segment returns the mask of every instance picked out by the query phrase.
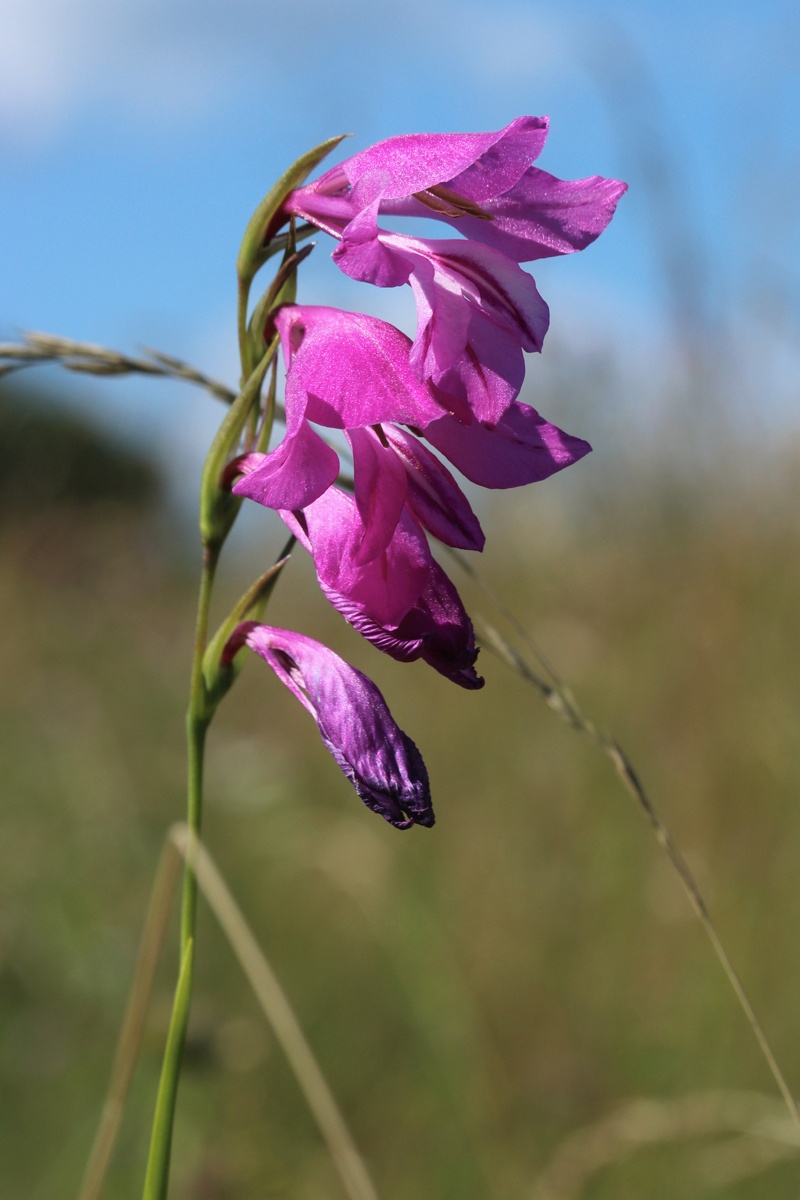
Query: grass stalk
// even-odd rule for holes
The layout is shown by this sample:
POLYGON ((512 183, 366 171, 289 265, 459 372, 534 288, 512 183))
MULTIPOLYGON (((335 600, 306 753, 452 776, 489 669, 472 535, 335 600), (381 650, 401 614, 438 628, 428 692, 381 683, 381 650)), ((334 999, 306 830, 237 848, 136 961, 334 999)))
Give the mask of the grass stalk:
POLYGON ((545 677, 531 666, 523 655, 484 617, 476 615, 476 625, 482 631, 485 645, 527 682, 536 689, 551 709, 602 752, 609 761, 623 785, 643 812, 678 879, 712 947, 716 957, 747 1021, 777 1087, 796 1127, 800 1132, 800 1109, 739 976, 732 963, 692 871, 655 807, 627 753, 615 739, 602 732, 584 713, 572 692, 540 649, 517 619, 461 555, 453 552, 453 557, 512 627, 549 678, 545 677))
POLYGON ((287 1059, 331 1154, 349 1200, 378 1200, 378 1194, 320 1067, 285 994, 265 955, 215 864, 194 830, 184 824, 174 826, 170 836, 184 858, 228 940, 287 1059))
POLYGON ((148 1003, 152 992, 157 966, 165 942, 172 902, 177 884, 181 860, 171 843, 167 841, 161 855, 143 929, 131 987, 119 1034, 106 1097, 77 1200, 99 1200, 118 1136, 140 1051, 148 1003))

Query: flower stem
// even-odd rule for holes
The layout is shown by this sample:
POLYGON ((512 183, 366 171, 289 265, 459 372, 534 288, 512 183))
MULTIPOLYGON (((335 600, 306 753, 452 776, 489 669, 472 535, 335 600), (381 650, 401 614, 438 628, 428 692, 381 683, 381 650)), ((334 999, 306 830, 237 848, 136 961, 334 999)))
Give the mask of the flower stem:
MULTIPOLYGON (((209 711, 202 669, 207 640, 211 596, 221 547, 207 544, 204 548, 197 616, 189 704, 186 721, 187 737, 187 825, 199 837, 201 828, 204 752, 206 734, 213 712, 209 711)), ((181 919, 181 956, 185 954, 189 942, 194 936, 197 900, 197 882, 189 867, 185 872, 181 919)))
MULTIPOLYGON (((181 916, 181 964, 163 1062, 150 1145, 143 1200, 167 1200, 172 1135, 182 1054, 188 1023, 192 991, 194 938, 197 906, 197 880, 188 862, 184 876, 181 916)), ((187 715, 187 826, 197 837, 201 833, 203 764, 206 733, 213 713, 208 703, 202 668, 208 633, 210 602, 221 545, 206 544, 204 548, 197 617, 189 703, 187 715)))
POLYGON ((166 1200, 169 1176, 169 1168, 175 1108, 180 1071, 180 1064, 189 1016, 193 969, 193 942, 191 938, 183 955, 173 1006, 159 1087, 143 1196, 145 1200, 166 1200))
POLYGON ((253 369, 252 356, 248 334, 247 319, 250 288, 250 283, 240 276, 238 280, 237 307, 237 328, 240 358, 242 370, 241 385, 243 386, 253 369))

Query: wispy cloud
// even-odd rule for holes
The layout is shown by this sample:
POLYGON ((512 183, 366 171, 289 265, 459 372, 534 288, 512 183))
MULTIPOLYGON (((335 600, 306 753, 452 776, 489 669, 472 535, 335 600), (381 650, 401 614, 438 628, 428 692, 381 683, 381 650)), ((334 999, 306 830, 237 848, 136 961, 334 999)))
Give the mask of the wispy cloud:
POLYGON ((195 118, 227 88, 236 71, 237 48, 247 40, 236 10, 248 7, 234 2, 224 10, 219 5, 189 5, 180 0, 109 0, 68 0, 5 0, 0 9, 0 130, 13 141, 28 145, 53 138, 84 106, 110 103, 128 113, 158 122, 195 118))
POLYGON ((307 101, 309 92, 341 94, 341 69, 348 69, 355 91, 369 89, 372 76, 395 79, 400 90, 449 89, 459 78, 472 89, 539 74, 560 57, 563 42, 552 19, 546 20, 536 7, 499 3, 490 10, 486 3, 458 4, 453 0, 405 0, 404 6, 376 6, 373 0, 301 0, 286 6, 255 0, 91 0, 5 0, 0 9, 0 133, 14 144, 36 148, 50 141, 85 111, 106 105, 121 116, 162 126, 197 122, 216 106, 245 92, 278 97, 286 104, 307 101), (287 88, 300 74, 304 85, 293 94, 287 88), (414 63, 419 76, 408 77, 408 64, 414 63))

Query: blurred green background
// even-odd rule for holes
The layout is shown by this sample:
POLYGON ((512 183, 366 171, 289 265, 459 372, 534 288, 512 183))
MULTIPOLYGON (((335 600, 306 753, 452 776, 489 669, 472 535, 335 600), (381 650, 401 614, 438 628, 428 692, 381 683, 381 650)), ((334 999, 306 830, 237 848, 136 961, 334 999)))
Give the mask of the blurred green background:
MULTIPOLYGON (((374 677, 428 761, 438 819, 435 829, 400 834, 363 809, 321 745, 310 718, 258 661, 251 661, 211 729, 205 835, 289 994, 384 1196, 399 1200, 535 1197, 539 1175, 566 1137, 642 1096, 669 1106, 709 1089, 775 1093, 765 1066, 709 946, 647 825, 601 755, 550 712, 535 693, 484 650, 485 690, 467 694, 420 664, 401 666, 375 653, 320 598, 306 557, 298 551, 277 591, 269 619, 321 638, 374 677)), ((183 809, 183 730, 198 557, 192 525, 163 504, 157 468, 12 377, 0 393, 1 606, 0 835, 0 1196, 38 1199, 75 1196, 99 1113, 151 884, 166 830, 183 809)), ((710 400, 709 374, 695 364, 658 431, 626 441, 615 414, 595 418, 597 452, 582 466, 522 494, 479 497, 489 542, 480 570, 563 672, 591 716, 625 745, 696 875, 790 1080, 800 1080, 797 1022, 800 846, 798 705, 800 562, 796 506, 800 445, 756 449, 710 400)), ((202 907, 196 993, 175 1141, 175 1200, 341 1197, 341 1186, 285 1062, 212 916, 202 907)), ((770 1141, 717 1135, 612 1157, 576 1194, 595 1199, 797 1196, 800 1165, 792 1155, 770 1166, 770 1141)), ((106 1192, 110 1200, 138 1195, 176 966, 173 930, 150 1009, 142 1058, 106 1192)), ((551 419, 583 433, 575 416, 614 388, 614 360, 575 359, 556 347, 536 400, 551 419)), ((260 511, 224 561, 217 616, 278 551, 283 527, 260 511)), ((459 577, 469 608, 492 616, 486 601, 459 577)), ((197 393, 197 411, 214 412, 214 401, 197 393)), ((102 386, 113 413, 113 382, 102 386)))

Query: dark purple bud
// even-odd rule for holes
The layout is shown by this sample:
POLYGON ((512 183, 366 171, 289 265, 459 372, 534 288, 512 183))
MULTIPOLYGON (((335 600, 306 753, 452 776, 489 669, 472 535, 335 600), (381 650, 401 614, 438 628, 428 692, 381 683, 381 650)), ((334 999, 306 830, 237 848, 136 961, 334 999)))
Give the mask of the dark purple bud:
POLYGON ((253 622, 240 623, 226 646, 222 661, 229 662, 244 644, 268 662, 278 677, 314 717, 323 742, 366 806, 400 830, 416 824, 430 827, 435 823, 426 768, 417 747, 395 722, 377 686, 324 645, 303 635, 253 622))

